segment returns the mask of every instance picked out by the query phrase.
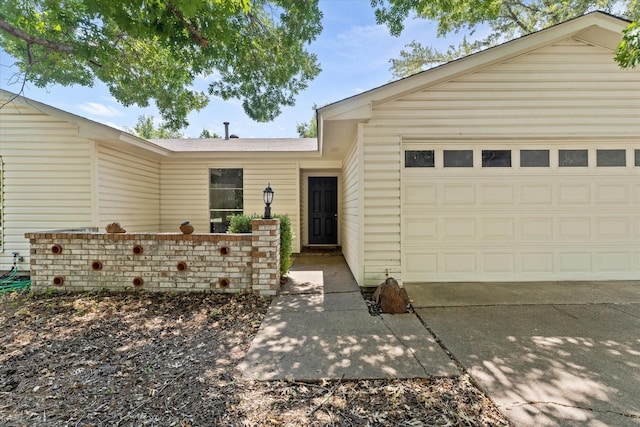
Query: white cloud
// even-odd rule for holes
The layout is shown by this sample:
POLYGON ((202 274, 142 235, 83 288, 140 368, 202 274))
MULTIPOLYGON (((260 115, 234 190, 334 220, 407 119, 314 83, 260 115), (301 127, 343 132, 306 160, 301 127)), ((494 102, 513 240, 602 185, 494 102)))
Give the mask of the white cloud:
POLYGON ((388 36, 385 27, 377 25, 369 25, 365 26, 354 26, 337 36, 337 40, 342 50, 349 54, 364 51, 363 53, 372 54, 371 49, 375 47, 378 43, 387 41, 388 36))
POLYGON ((117 108, 99 103, 93 102, 87 102, 77 106, 78 109, 88 114, 95 116, 109 117, 113 117, 122 116, 123 112, 117 108))

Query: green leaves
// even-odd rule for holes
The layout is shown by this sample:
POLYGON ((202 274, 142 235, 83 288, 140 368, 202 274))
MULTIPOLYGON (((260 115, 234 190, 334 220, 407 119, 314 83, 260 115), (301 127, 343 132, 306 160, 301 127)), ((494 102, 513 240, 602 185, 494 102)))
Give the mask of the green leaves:
POLYGON ((636 22, 632 22, 623 32, 623 39, 617 49, 615 59, 620 66, 624 68, 634 68, 640 65, 640 25, 636 22))
MULTIPOLYGON (((292 251, 293 231, 291 227, 291 221, 287 214, 280 215, 276 214, 272 217, 280 220, 280 270, 281 276, 285 276, 287 274, 292 262, 291 257, 292 251)), ((252 230, 252 220, 261 218, 261 216, 257 214, 252 214, 250 215, 235 215, 230 218, 230 222, 227 233, 250 233, 252 230)))
POLYGON ((139 116, 136 124, 133 129, 125 129, 129 132, 146 139, 180 139, 185 137, 181 132, 171 129, 166 123, 154 124, 154 116, 141 115, 139 116))
POLYGON ((218 67, 221 78, 209 86, 209 93, 224 99, 238 98, 243 100, 243 107, 249 116, 258 121, 264 122, 272 120, 281 112, 280 107, 293 105, 295 95, 306 88, 308 84, 320 71, 316 56, 305 51, 305 45, 315 38, 321 31, 320 21, 321 15, 316 1, 281 0, 275 3, 280 7, 270 13, 280 13, 267 19, 268 7, 255 8, 246 16, 250 32, 238 31, 233 40, 233 50, 230 54, 243 59, 223 67, 218 67), (302 21, 309 25, 299 25, 302 21))
POLYGON ((466 36, 458 46, 450 46, 446 52, 439 51, 430 46, 423 46, 420 42, 414 41, 406 45, 407 50, 401 50, 399 59, 390 59, 392 73, 395 77, 400 78, 415 74, 427 68, 451 61, 468 55, 481 49, 486 46, 483 42, 468 42, 466 36))
POLYGON ((185 128, 187 115, 206 106, 209 100, 207 94, 192 87, 197 76, 217 76, 209 88, 209 95, 241 99, 248 115, 259 122, 276 118, 282 105, 293 105, 295 97, 320 71, 316 57, 305 50, 321 31, 321 16, 316 0, 120 0, 68 0, 63 3, 52 0, 0 0, 0 46, 17 60, 17 65, 27 80, 39 86, 54 84, 91 86, 95 79, 103 81, 113 96, 124 105, 148 106, 151 102, 156 104, 164 121, 172 129, 185 128))
POLYGON ((399 35, 404 27, 403 21, 414 13, 418 17, 438 21, 438 34, 442 36, 451 31, 457 31, 464 27, 472 28, 481 23, 498 18, 500 14, 503 1, 497 0, 371 0, 372 5, 375 9, 376 19, 379 24, 387 24, 392 35, 399 35))
POLYGON ((312 107, 313 113, 312 117, 308 123, 297 123, 296 129, 298 133, 300 138, 317 138, 317 115, 316 111, 318 108, 317 104, 314 103, 312 107))
MULTIPOLYGON (((490 30, 489 34, 483 38, 470 43, 465 39, 459 46, 452 46, 445 52, 441 52, 429 46, 425 47, 418 42, 407 45, 408 50, 402 50, 400 58, 391 60, 394 77, 399 78, 418 72, 428 66, 450 60, 499 43, 554 25, 595 10, 620 13, 623 9, 626 16, 636 20, 640 15, 640 0, 571 0, 559 2, 552 2, 545 0, 370 0, 376 11, 377 22, 388 26, 391 34, 397 35, 402 31, 404 19, 413 16, 437 21, 439 36, 464 30, 471 36, 482 25, 488 26, 490 30)), ((638 33, 629 29, 618 51, 619 64, 636 64, 638 53, 634 49, 638 42, 638 33)))

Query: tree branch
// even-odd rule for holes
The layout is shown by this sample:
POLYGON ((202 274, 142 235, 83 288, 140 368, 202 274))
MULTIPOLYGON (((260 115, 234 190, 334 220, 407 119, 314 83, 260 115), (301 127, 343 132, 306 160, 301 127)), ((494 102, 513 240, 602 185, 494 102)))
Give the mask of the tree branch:
MULTIPOLYGON (((7 105, 13 102, 18 97, 23 95, 27 80, 27 75, 28 71, 23 72, 25 73, 19 73, 23 75, 21 86, 19 91, 8 99, 6 102, 0 104, 0 109, 4 108, 7 105)), ((11 81, 15 78, 12 76, 11 81)), ((18 73, 17 73, 13 76, 16 76, 18 73)))
POLYGON ((526 34, 530 33, 533 30, 528 28, 527 27, 519 18, 515 13, 512 8, 510 4, 505 4, 505 8, 508 16, 506 17, 512 19, 513 22, 526 34))
POLYGON ((181 12, 170 2, 166 2, 167 7, 171 12, 188 30, 191 34, 193 39, 203 48, 207 48, 209 44, 208 39, 203 36, 197 29, 186 20, 181 12))
POLYGON ((13 36, 25 41, 29 46, 34 44, 45 47, 54 51, 67 53, 71 53, 75 50, 73 46, 44 39, 33 36, 16 27, 12 26, 1 17, 0 18, 0 30, 3 30, 13 36))
POLYGON ((528 9, 531 12, 536 14, 541 13, 541 9, 536 7, 535 8, 533 4, 527 4, 527 2, 517 1, 513 2, 507 2, 511 5, 509 6, 510 10, 513 6, 517 6, 528 9))

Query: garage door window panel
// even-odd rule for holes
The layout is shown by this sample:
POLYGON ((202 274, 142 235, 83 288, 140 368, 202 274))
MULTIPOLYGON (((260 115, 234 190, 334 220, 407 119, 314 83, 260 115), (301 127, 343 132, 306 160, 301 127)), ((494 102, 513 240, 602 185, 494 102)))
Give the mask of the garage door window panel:
POLYGON ((435 157, 434 150, 405 150, 405 168, 433 168, 435 165, 435 157))
POLYGON ((636 167, 640 167, 640 149, 635 149, 635 165, 636 167))
POLYGON ((559 167, 588 167, 588 150, 584 149, 568 150, 562 150, 562 148, 559 152, 559 167))
POLYGON ((444 150, 443 153, 444 167, 473 167, 473 150, 444 150))
POLYGON ((626 150, 622 149, 607 149, 603 150, 596 150, 596 162, 598 167, 622 167, 626 166, 626 150))
POLYGON ((520 150, 520 167, 549 167, 550 161, 549 150, 545 149, 520 150))
POLYGON ((482 150, 482 167, 511 167, 511 150, 482 150))

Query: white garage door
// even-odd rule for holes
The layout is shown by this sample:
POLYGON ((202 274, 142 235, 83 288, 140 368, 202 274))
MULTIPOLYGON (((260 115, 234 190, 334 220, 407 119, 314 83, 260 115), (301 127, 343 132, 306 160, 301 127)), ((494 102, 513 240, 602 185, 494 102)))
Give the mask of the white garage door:
POLYGON ((426 281, 504 281, 640 279, 640 148, 639 144, 608 146, 589 144, 547 144, 508 146, 482 143, 480 147, 458 146, 437 146, 426 144, 405 144, 403 148, 402 185, 402 277, 405 282, 426 281))

